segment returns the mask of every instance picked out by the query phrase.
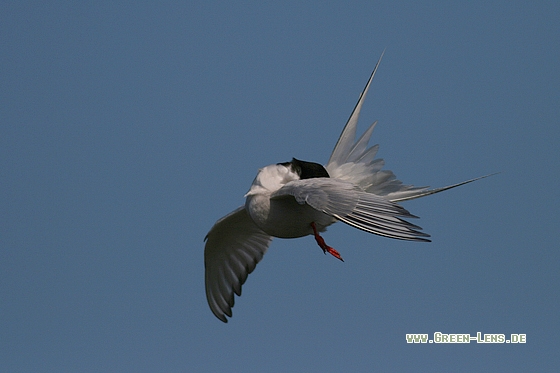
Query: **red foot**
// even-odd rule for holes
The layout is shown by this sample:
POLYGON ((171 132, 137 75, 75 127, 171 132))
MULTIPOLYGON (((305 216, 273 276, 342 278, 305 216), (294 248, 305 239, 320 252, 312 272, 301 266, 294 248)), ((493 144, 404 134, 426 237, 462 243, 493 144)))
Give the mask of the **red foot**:
POLYGON ((319 234, 317 230, 314 221, 313 223, 312 221, 311 226, 313 228, 314 236, 316 241, 319 246, 323 251, 326 255, 327 252, 336 258, 342 261, 344 261, 338 251, 331 247, 326 244, 324 240, 319 234))

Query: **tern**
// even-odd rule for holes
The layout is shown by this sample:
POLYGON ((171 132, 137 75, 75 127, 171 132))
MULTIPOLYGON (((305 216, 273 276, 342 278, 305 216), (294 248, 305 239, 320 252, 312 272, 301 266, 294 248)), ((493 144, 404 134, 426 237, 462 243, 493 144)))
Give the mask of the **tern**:
POLYGON ((273 237, 282 238, 295 238, 312 235, 323 252, 342 260, 338 251, 326 244, 320 233, 325 231, 328 226, 339 221, 367 232, 395 239, 430 242, 429 235, 422 232, 420 227, 409 222, 404 218, 417 218, 397 203, 404 201, 431 195, 475 181, 491 175, 483 176, 445 187, 433 189, 402 184, 391 171, 383 170, 384 160, 375 158, 379 145, 368 147, 369 140, 377 123, 376 121, 356 140, 358 118, 365 98, 382 58, 382 54, 375 66, 337 142, 326 166, 294 158, 290 161, 267 166, 260 169, 246 195, 245 204, 217 221, 207 234, 204 255, 206 297, 211 310, 220 321, 227 322, 226 316, 231 317, 235 294, 240 297, 242 287, 248 276, 262 259, 273 237))

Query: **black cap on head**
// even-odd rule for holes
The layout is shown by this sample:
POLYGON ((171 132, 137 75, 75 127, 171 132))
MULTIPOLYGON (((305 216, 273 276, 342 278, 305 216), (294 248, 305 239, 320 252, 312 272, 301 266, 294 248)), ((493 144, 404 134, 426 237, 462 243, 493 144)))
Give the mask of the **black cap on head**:
POLYGON ((292 170, 297 173, 300 177, 300 179, 319 178, 324 177, 329 178, 330 176, 325 168, 320 164, 312 162, 303 161, 293 158, 291 162, 278 163, 287 167, 291 166, 292 170))

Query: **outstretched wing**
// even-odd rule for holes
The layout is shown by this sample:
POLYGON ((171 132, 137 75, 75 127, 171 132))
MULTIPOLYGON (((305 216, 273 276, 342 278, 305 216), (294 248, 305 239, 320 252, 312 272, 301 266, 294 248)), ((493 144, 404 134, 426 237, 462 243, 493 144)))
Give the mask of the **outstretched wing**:
POLYGON ((328 178, 314 178, 301 180, 291 181, 274 193, 270 198, 279 198, 292 195, 298 203, 308 205, 345 223, 368 232, 383 236, 397 239, 419 241, 428 241, 429 235, 419 231, 421 228, 400 218, 414 218, 415 216, 399 205, 386 199, 364 191, 359 187, 349 182, 328 178))
POLYGON ((359 186, 365 191, 381 196, 386 196, 391 193, 395 197, 407 197, 427 190, 427 187, 416 187, 404 184, 389 170, 383 170, 384 160, 375 158, 380 145, 368 146, 369 141, 377 122, 374 122, 356 141, 356 134, 359 115, 368 91, 383 56, 383 52, 368 80, 351 115, 348 120, 334 148, 326 167, 330 177, 347 181, 359 186))
MULTIPOLYGON (((357 124, 362 106, 372 81, 383 56, 384 52, 383 52, 375 66, 365 87, 360 95, 359 99, 346 124, 337 142, 329 160, 328 165, 339 165, 346 161, 349 155, 352 151, 352 149, 356 135, 357 124)), ((366 146, 369 139, 369 135, 366 140, 366 146)), ((371 134, 372 127, 368 130, 371 134)))
POLYGON ((240 207, 215 223, 205 238, 206 242, 204 254, 205 270, 205 282, 207 301, 214 315, 222 321, 227 322, 226 315, 231 317, 234 304, 234 293, 241 296, 241 288, 248 276, 254 269, 265 253, 273 237, 271 237, 257 227, 249 216, 244 207, 240 207))
POLYGON ((375 159, 379 145, 368 146, 369 141, 377 122, 375 122, 356 140, 357 123, 362 106, 373 79, 383 56, 383 52, 369 78, 367 83, 362 92, 356 105, 341 134, 325 168, 331 177, 358 185, 362 190, 382 197, 393 202, 398 202, 418 198, 437 193, 453 188, 490 176, 488 175, 472 179, 445 187, 432 189, 426 186, 418 187, 403 184, 390 170, 382 170, 384 163, 384 159, 375 159))

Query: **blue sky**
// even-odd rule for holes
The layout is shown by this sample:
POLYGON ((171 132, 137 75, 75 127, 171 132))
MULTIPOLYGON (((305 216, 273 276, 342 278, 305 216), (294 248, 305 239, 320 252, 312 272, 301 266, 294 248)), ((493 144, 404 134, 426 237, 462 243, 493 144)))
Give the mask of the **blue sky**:
POLYGON ((560 87, 560 5, 554 2, 485 1, 424 3, 412 2, 214 2, 59 2, 3 2, 0 14, 0 300, 0 372, 188 371, 305 372, 440 370, 467 371, 551 371, 560 364, 558 206, 560 87), (386 164, 404 183, 439 187, 496 171, 500 174, 457 189, 403 204, 433 238, 431 243, 402 242, 371 235, 340 223, 330 227, 323 237, 344 256, 344 263, 322 254, 312 237, 275 241, 245 285, 227 325, 211 314, 204 295, 203 238, 216 220, 240 205, 259 167, 296 158, 325 163, 375 63, 385 48, 386 53, 362 111, 360 129, 379 119, 372 138, 386 164), (527 344, 409 345, 405 333, 526 333, 527 344))

